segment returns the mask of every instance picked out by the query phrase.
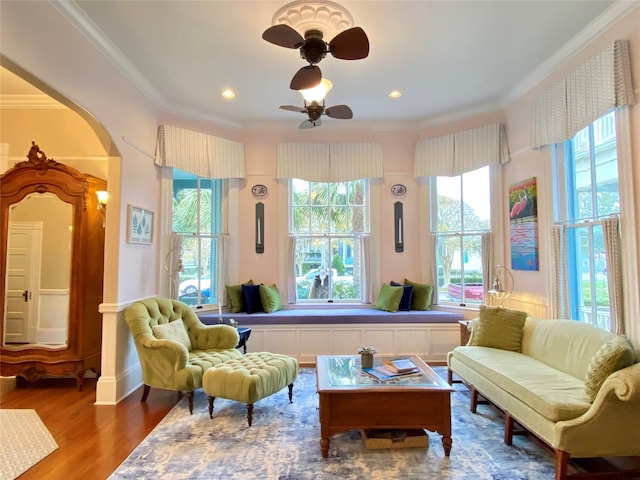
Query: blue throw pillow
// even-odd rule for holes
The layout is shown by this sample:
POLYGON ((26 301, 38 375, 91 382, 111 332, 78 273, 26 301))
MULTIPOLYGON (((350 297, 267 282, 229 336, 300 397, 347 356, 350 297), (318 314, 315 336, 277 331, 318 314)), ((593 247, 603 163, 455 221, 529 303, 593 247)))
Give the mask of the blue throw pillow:
POLYGON ((397 282, 391 281, 390 284, 392 286, 403 286, 404 288, 403 294, 398 309, 400 311, 411 311, 411 305, 413 290, 413 285, 403 285, 397 282))
POLYGON ((246 285, 242 284, 242 290, 243 298, 247 313, 250 314, 264 311, 260 295, 260 285, 246 285))

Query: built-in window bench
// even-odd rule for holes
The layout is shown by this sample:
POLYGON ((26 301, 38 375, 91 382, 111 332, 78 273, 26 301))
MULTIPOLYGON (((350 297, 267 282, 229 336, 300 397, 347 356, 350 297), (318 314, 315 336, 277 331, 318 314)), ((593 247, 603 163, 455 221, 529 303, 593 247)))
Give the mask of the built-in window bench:
MULTIPOLYGON (((252 331, 247 347, 248 351, 267 351, 281 353, 296 357, 303 364, 315 364, 316 355, 355 354, 359 346, 374 345, 380 355, 402 355, 417 354, 432 364, 446 364, 446 354, 460 343, 459 321, 464 319, 462 314, 435 310, 421 311, 404 311, 391 313, 371 308, 306 308, 296 307, 283 309, 273 313, 233 313, 223 312, 221 316, 224 323, 228 323, 230 319, 235 319, 239 326, 250 327, 252 331)), ((197 314, 204 324, 216 324, 220 322, 217 311, 197 314)))

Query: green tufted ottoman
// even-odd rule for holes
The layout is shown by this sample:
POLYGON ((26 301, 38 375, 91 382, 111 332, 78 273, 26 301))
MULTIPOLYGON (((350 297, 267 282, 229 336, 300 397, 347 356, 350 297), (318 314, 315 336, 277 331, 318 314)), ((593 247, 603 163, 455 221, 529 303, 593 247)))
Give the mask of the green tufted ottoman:
POLYGON ((251 426, 252 420, 253 404, 258 401, 277 392, 287 386, 289 390, 289 400, 292 404, 293 381, 297 378, 299 365, 298 360, 285 355, 266 352, 247 353, 241 357, 228 360, 205 371, 203 377, 203 390, 208 396, 210 418, 213 418, 213 404, 216 396, 240 402, 247 404, 247 413, 248 425, 251 426))

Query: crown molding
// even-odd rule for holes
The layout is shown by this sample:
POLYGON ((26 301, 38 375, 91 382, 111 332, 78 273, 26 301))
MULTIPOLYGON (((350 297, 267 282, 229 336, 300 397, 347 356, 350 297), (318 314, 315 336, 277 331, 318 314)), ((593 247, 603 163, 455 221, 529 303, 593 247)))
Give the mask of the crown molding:
POLYGON ((68 109, 68 107, 62 104, 46 94, 2 94, 0 97, 0 109, 47 109, 51 110, 60 109, 68 109))
POLYGON ((576 35, 559 50, 541 64, 525 78, 500 99, 500 103, 503 109, 533 89, 556 70, 560 65, 576 54, 603 33, 614 25, 618 21, 634 9, 640 7, 640 2, 624 0, 617 0, 601 14, 576 35))
POLYGON ((101 52, 104 57, 108 60, 136 86, 142 93, 146 95, 152 100, 161 105, 165 104, 165 98, 147 79, 123 53, 105 34, 78 6, 74 0, 67 1, 52 1, 51 4, 93 45, 101 52))

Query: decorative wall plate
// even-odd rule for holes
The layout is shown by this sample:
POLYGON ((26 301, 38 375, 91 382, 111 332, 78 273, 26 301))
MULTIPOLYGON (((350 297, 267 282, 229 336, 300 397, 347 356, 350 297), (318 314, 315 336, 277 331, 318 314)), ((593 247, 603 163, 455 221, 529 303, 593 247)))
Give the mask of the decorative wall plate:
POLYGON ((406 194, 407 190, 406 186, 402 184, 394 184, 391 188, 391 193, 395 196, 402 196, 406 194))
POLYGON ((258 197, 262 197, 266 195, 268 191, 267 187, 261 184, 257 184, 252 187, 251 191, 254 196, 258 197))

